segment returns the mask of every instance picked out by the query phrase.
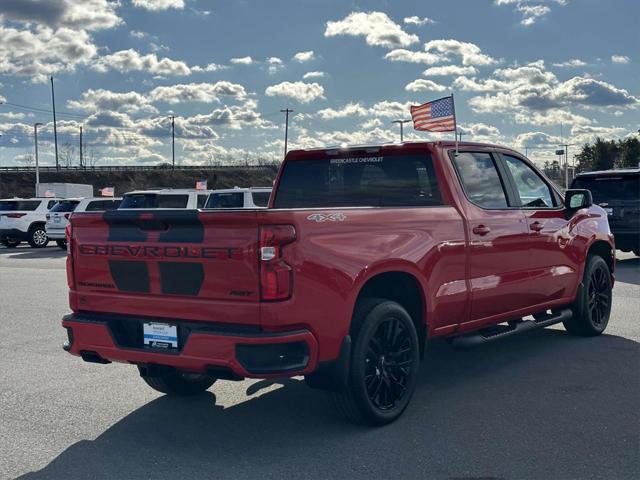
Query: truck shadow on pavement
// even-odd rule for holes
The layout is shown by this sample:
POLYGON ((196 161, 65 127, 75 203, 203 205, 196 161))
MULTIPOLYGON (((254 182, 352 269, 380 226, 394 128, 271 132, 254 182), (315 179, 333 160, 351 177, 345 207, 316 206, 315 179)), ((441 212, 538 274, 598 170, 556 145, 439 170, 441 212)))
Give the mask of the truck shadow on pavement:
POLYGON ((295 379, 282 381, 284 386, 229 408, 216 405, 216 384, 206 394, 190 399, 159 398, 134 411, 92 441, 80 441, 65 450, 42 470, 24 475, 22 479, 77 478, 404 478, 632 478, 639 470, 639 436, 637 407, 640 394, 638 367, 639 343, 618 337, 573 338, 561 330, 547 329, 469 350, 455 350, 440 340, 431 343, 411 406, 397 423, 381 428, 369 428, 350 425, 337 418, 321 394, 295 379))
POLYGON ((67 253, 63 250, 56 246, 50 246, 45 248, 37 249, 27 247, 23 248, 8 248, 0 247, 0 255, 6 258, 17 259, 37 259, 60 258, 66 257, 67 253))
POLYGON ((632 284, 640 285, 640 257, 633 257, 635 258, 619 259, 616 262, 616 272, 615 270, 616 281, 632 284))

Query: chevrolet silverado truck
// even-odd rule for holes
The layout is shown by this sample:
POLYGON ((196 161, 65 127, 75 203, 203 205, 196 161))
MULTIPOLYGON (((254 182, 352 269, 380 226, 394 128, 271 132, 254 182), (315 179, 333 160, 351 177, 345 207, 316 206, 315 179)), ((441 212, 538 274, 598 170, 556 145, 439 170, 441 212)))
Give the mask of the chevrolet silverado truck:
POLYGON ((327 390, 337 409, 349 419, 374 426, 397 419, 410 402, 428 339, 445 338, 459 346, 473 346, 560 322, 573 335, 592 336, 602 334, 609 320, 615 264, 614 245, 605 210, 593 203, 589 190, 568 190, 564 195, 527 159, 510 148, 484 144, 449 142, 430 142, 289 152, 278 173, 267 209, 129 210, 72 214, 68 231, 67 273, 71 313, 61 321, 69 336, 63 348, 86 361, 98 363, 123 362, 135 365, 145 383, 165 394, 190 395, 205 391, 217 380, 302 376, 311 387, 327 390))

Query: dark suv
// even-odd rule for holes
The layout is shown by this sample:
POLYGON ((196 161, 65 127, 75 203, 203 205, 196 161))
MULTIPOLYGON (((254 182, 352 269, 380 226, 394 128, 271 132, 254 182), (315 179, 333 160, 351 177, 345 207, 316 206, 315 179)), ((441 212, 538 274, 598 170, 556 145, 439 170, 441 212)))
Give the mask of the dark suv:
POLYGON ((632 251, 640 257, 640 168, 634 169, 599 171, 579 174, 573 181, 571 189, 587 189, 591 191, 594 203, 598 204, 606 210, 611 230, 614 235, 616 247, 624 252, 632 251))

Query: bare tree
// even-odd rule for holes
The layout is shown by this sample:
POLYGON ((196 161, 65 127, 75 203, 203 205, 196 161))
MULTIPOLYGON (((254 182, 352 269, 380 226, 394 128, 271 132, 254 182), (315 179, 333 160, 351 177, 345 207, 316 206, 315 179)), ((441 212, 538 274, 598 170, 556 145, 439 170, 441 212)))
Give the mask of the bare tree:
POLYGON ((26 150, 24 154, 15 156, 14 159, 15 161, 24 165, 25 166, 29 167, 34 165, 35 163, 35 158, 32 152, 27 151, 26 150))
POLYGON ((75 157, 75 146, 66 141, 61 147, 59 156, 61 165, 67 167, 73 165, 75 157))

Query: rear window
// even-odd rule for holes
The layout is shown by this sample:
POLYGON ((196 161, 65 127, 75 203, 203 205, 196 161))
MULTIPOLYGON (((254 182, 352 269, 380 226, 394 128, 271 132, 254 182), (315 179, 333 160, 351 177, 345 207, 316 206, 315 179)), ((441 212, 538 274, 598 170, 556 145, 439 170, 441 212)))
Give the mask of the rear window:
POLYGON ((79 203, 79 201, 61 201, 57 203, 56 203, 50 211, 53 212, 73 212, 79 203))
POLYGON ((40 204, 40 201, 25 201, 20 200, 16 201, 0 201, 0 211, 33 211, 37 209, 40 204))
POLYGON ((207 203, 206 208, 242 208, 244 205, 244 192, 230 192, 228 193, 215 193, 211 194, 207 203))
POLYGON ((144 209, 167 208, 186 208, 188 203, 188 195, 158 194, 144 193, 146 194, 135 194, 125 195, 119 207, 122 209, 144 209))
POLYGON ((117 209, 120 203, 120 200, 95 200, 97 201, 92 201, 87 204, 86 210, 87 212, 96 211, 104 211, 117 209))
POLYGON ((253 203, 257 206, 262 207, 266 207, 268 204, 270 196, 270 192, 252 192, 253 203))
POLYGON ((625 175, 623 176, 582 177, 577 177, 572 184, 572 188, 579 189, 587 189, 591 191, 595 203, 609 203, 619 201, 640 201, 640 175, 625 175))
POLYGON ((274 204, 275 208, 294 208, 372 206, 388 207, 401 206, 436 206, 442 204, 440 193, 430 154, 411 155, 329 158, 291 161, 286 164, 280 180, 274 204))

